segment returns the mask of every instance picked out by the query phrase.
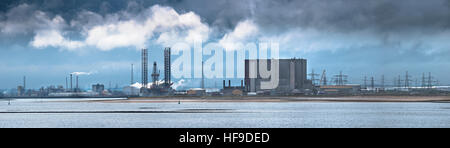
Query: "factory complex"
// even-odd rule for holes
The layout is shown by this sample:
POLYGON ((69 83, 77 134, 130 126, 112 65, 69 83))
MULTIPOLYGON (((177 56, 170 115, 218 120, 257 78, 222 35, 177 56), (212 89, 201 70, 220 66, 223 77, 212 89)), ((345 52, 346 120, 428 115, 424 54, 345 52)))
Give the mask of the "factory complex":
POLYGON ((245 67, 244 77, 238 80, 234 79, 235 84, 232 84, 232 80, 226 79, 221 80, 223 83, 222 87, 205 88, 204 61, 202 61, 201 70, 201 81, 198 87, 177 90, 173 88, 172 75, 172 69, 171 48, 167 46, 164 50, 164 67, 163 72, 164 78, 160 79, 161 73, 155 60, 150 66, 149 61, 148 49, 141 49, 141 86, 134 86, 134 64, 131 65, 131 84, 121 88, 117 86, 113 89, 110 83, 108 90, 104 84, 92 84, 90 90, 86 91, 79 87, 79 75, 72 73, 66 77, 66 86, 55 86, 43 87, 38 90, 26 89, 26 76, 23 77, 23 85, 7 92, 0 93, 0 97, 141 97, 164 96, 273 96, 291 96, 358 95, 414 95, 421 94, 425 95, 446 94, 450 91, 450 87, 440 86, 436 84, 437 81, 431 76, 431 72, 427 77, 423 74, 421 84, 412 85, 411 77, 407 71, 403 81, 401 76, 395 79, 393 85, 387 85, 383 75, 378 84, 375 84, 374 76, 369 79, 365 76, 362 84, 348 84, 348 76, 341 72, 328 80, 325 69, 321 74, 314 73, 314 69, 308 74, 307 60, 299 58, 283 59, 245 59, 238 63, 244 63, 245 67))

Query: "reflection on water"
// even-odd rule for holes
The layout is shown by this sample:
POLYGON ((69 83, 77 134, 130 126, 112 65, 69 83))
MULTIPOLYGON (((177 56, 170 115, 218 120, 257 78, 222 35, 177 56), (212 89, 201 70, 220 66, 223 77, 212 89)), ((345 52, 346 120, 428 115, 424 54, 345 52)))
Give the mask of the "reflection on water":
POLYGON ((74 100, 36 99, 26 99, 22 100, 12 100, 9 106, 7 100, 0 100, 0 127, 170 127, 205 127, 240 127, 245 128, 276 127, 450 127, 450 103, 353 103, 309 102, 279 103, 268 102, 262 103, 203 103, 199 102, 185 103, 113 103, 91 102, 61 102, 74 100), (7 113, 9 112, 52 112, 50 113, 7 113), (173 111, 190 111, 177 113, 173 111), (110 113, 94 113, 96 112, 112 112, 110 113))

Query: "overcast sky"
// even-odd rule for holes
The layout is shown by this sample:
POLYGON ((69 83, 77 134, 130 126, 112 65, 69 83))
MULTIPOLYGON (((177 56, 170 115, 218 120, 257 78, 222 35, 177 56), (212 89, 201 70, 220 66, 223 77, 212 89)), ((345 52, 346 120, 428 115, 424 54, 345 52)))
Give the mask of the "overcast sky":
MULTIPOLYGON (((378 81, 384 73, 387 83, 392 83, 393 79, 409 70, 413 80, 420 79, 423 72, 431 72, 444 84, 450 84, 450 4, 450 0, 315 0, 180 0, 151 1, 143 0, 126 1, 122 0, 1 0, 0 5, 0 88, 13 88, 20 84, 24 75, 28 77, 28 86, 36 88, 53 84, 63 85, 68 74, 72 72, 85 72, 82 78, 82 86, 87 87, 93 83, 111 83, 121 86, 129 83, 130 64, 134 63, 138 69, 140 61, 140 48, 145 47, 150 49, 150 61, 157 61, 162 70, 162 48, 178 41, 189 42, 195 39, 209 43, 275 41, 280 42, 280 54, 282 58, 308 58, 308 70, 319 72, 326 69, 329 77, 341 71, 349 75, 350 83, 360 83, 364 76, 373 77, 378 81)), ((198 84, 191 82, 190 87, 198 84)))

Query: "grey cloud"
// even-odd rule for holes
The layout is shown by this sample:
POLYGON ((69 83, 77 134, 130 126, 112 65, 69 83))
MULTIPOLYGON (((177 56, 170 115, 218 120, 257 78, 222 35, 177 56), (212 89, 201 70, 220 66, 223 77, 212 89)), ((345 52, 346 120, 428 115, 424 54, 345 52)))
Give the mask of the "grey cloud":
MULTIPOLYGON (((101 15, 105 15, 121 11, 125 11, 131 14, 135 14, 152 5, 157 4, 169 6, 182 13, 184 12, 193 11, 201 16, 203 20, 212 26, 216 26, 218 31, 225 32, 233 28, 242 20, 250 18, 255 19, 256 23, 268 30, 275 32, 292 28, 315 28, 323 30, 340 31, 351 31, 363 29, 373 29, 376 31, 386 32, 413 29, 448 29, 450 26, 450 0, 371 0, 367 1, 355 0, 244 0, 172 0, 163 0, 159 1, 137 0, 132 1, 120 0, 111 1, 93 0, 23 0, 19 2, 38 5, 42 11, 47 11, 62 15, 66 20, 70 20, 83 10, 97 13, 101 15)), ((17 3, 17 1, 7 1, 0 7, 7 7, 17 3)))
POLYGON ((182 4, 189 3, 192 5, 206 7, 189 7, 214 24, 221 24, 221 26, 231 28, 235 26, 239 20, 250 17, 253 17, 260 26, 277 31, 298 27, 301 28, 312 28, 324 30, 339 31, 351 31, 363 29, 373 29, 376 31, 386 32, 413 29, 447 29, 450 25, 450 12, 448 0, 431 0, 427 1, 419 0, 372 0, 368 1, 354 0, 280 0, 272 1, 264 0, 232 1, 207 2, 201 1, 194 1, 193 5, 191 1, 185 1, 177 2, 182 4), (210 10, 212 6, 215 10, 210 10), (204 10, 195 10, 196 9, 206 9, 204 10), (210 13, 205 15, 203 13, 210 13))
POLYGON ((422 29, 426 28, 443 29, 448 29, 450 22, 450 13, 448 5, 448 0, 432 0, 428 1, 416 0, 380 0, 372 1, 350 0, 304 0, 298 1, 286 0, 272 1, 254 0, 255 4, 257 8, 254 14, 254 17, 257 23, 270 29, 278 30, 286 28, 298 27, 303 28, 313 28, 322 30, 341 31, 352 31, 364 29, 372 29, 383 32, 395 31, 409 29, 422 29))
POLYGON ((65 20, 61 17, 57 15, 53 15, 43 11, 37 10, 36 6, 32 5, 25 4, 21 4, 17 6, 8 10, 0 21, 2 25, 0 25, 0 29, 2 33, 11 34, 26 34, 33 33, 38 30, 49 29, 60 29, 66 27, 65 20))
MULTIPOLYGON (((164 0, 158 1, 136 0, 132 1, 118 0, 113 1, 91 0, 50 0, 22 0, 18 2, 7 0, 1 7, 11 7, 10 12, 4 10, 0 12, 0 27, 7 25, 4 20, 8 22, 18 22, 32 14, 33 10, 21 11, 13 11, 25 3, 29 3, 28 7, 39 6, 39 10, 53 19, 55 13, 61 16, 70 23, 71 29, 77 30, 103 23, 126 19, 145 20, 146 14, 141 12, 155 4, 172 7, 180 13, 192 11, 201 16, 202 20, 211 26, 213 30, 212 39, 216 39, 233 30, 238 23, 246 19, 252 19, 266 35, 279 34, 296 29, 313 29, 332 33, 336 32, 343 33, 365 30, 370 30, 373 34, 378 35, 381 39, 386 38, 393 34, 406 34, 411 31, 421 32, 429 35, 442 30, 448 30, 450 26, 450 0, 372 0, 368 1, 354 0, 250 0, 243 1, 239 0, 164 0), (11 12, 17 13, 11 18, 11 12), (4 13, 3 19, 1 13, 4 13)), ((44 23, 31 19, 16 27, 25 32, 30 28, 38 28, 44 23)))

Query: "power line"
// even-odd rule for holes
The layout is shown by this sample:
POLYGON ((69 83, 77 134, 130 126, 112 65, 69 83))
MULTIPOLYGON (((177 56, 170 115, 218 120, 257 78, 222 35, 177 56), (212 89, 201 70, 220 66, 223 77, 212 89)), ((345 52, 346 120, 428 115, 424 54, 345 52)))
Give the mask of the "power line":
POLYGON ((406 72, 405 79, 404 83, 405 81, 405 88, 409 89, 410 87, 410 82, 413 80, 410 80, 411 76, 409 74, 407 70, 406 72))
POLYGON ((335 75, 334 77, 334 81, 336 85, 344 85, 349 81, 347 80, 348 76, 341 73, 343 72, 341 70, 339 75, 335 75))
POLYGON ((316 85, 316 81, 320 79, 318 79, 314 78, 317 76, 321 76, 320 75, 315 73, 313 68, 312 71, 310 74, 308 74, 310 77, 313 85, 316 85))

